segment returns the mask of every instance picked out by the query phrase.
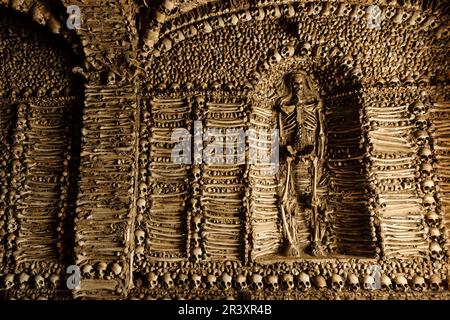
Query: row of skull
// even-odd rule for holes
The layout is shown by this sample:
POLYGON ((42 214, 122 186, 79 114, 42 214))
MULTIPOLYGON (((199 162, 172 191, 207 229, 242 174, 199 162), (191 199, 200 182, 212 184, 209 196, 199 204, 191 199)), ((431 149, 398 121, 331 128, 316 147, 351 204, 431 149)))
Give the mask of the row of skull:
POLYGON ((151 272, 146 275, 146 279, 148 287, 153 289, 158 288, 170 289, 174 287, 211 289, 260 290, 266 289, 271 290, 296 290, 305 291, 313 288, 318 289, 322 289, 327 288, 339 291, 346 289, 355 291, 360 289, 369 290, 374 290, 378 289, 387 290, 406 291, 410 288, 416 291, 423 291, 428 289, 435 290, 440 290, 446 288, 450 278, 445 279, 440 275, 434 274, 425 279, 423 276, 416 275, 408 279, 403 275, 398 274, 391 277, 384 274, 376 275, 365 275, 360 277, 355 274, 349 274, 345 277, 338 274, 334 274, 327 278, 321 275, 310 277, 307 273, 303 272, 297 275, 293 275, 289 273, 278 275, 268 275, 264 276, 258 273, 249 274, 249 275, 240 274, 233 276, 226 272, 218 276, 211 274, 204 276, 195 273, 191 274, 178 273, 177 275, 173 275, 169 272, 159 275, 155 272, 151 272))

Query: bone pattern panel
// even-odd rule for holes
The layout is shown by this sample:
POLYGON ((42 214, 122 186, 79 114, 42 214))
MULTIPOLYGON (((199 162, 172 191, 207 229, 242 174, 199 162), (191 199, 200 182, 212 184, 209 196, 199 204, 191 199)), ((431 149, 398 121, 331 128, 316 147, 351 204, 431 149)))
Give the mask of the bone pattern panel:
MULTIPOLYGON (((12 169, 12 163, 13 159, 18 159, 21 155, 19 151, 14 153, 18 156, 14 156, 13 134, 16 126, 17 112, 17 106, 10 106, 7 104, 0 103, 0 184, 0 218, 4 219, 6 216, 11 215, 7 201, 9 201, 10 191, 11 189, 10 184, 11 176, 8 176, 8 172, 12 169)), ((0 271, 3 271, 8 268, 8 262, 3 260, 6 256, 6 251, 11 250, 14 243, 8 240, 0 242, 0 265, 0 271)), ((9 233, 8 226, 5 222, 0 229, 0 233, 3 235, 9 233)))
POLYGON ((434 145, 434 154, 436 162, 434 166, 434 171, 435 179, 439 188, 439 201, 441 208, 437 223, 432 223, 431 227, 440 228, 444 227, 447 232, 439 239, 435 239, 441 242, 445 241, 447 251, 450 250, 450 242, 447 240, 450 239, 450 138, 450 101, 446 100, 433 103, 429 111, 432 126, 431 135, 434 145))
POLYGON ((370 256, 374 254, 374 246, 371 234, 369 215, 367 208, 368 197, 366 192, 367 186, 367 175, 362 162, 365 157, 365 150, 360 142, 363 137, 362 125, 359 116, 361 104, 356 95, 352 94, 344 94, 343 96, 324 102, 328 109, 327 121, 329 188, 330 199, 328 203, 328 209, 331 214, 332 231, 330 235, 330 243, 336 248, 329 248, 343 254, 362 256, 370 256))
POLYGON ((65 211, 64 204, 66 197, 66 183, 62 183, 67 178, 63 173, 68 171, 68 157, 71 129, 68 125, 70 108, 74 108, 73 105, 49 101, 44 105, 30 104, 27 114, 27 128, 25 132, 26 138, 24 145, 27 150, 25 154, 25 173, 24 194, 20 202, 18 220, 20 227, 19 235, 17 241, 17 250, 16 263, 43 260, 50 261, 58 259, 58 251, 57 244, 58 238, 56 230, 65 211))
POLYGON ((371 128, 368 134, 371 151, 370 155, 371 163, 371 173, 378 188, 376 210, 380 220, 380 233, 383 254, 389 258, 425 257, 428 247, 422 207, 422 199, 418 193, 414 180, 416 176, 416 159, 417 147, 413 137, 413 118, 408 110, 408 102, 398 95, 389 93, 383 97, 373 92, 373 96, 367 98, 366 112, 371 128))
POLYGON ((89 258, 95 261, 114 261, 125 248, 124 241, 129 220, 127 217, 130 203, 130 198, 128 193, 132 161, 133 139, 133 127, 130 121, 134 107, 131 88, 127 86, 120 88, 116 87, 98 86, 91 87, 87 86, 86 91, 81 158, 82 168, 79 185, 79 196, 77 202, 77 209, 78 215, 76 221, 77 239, 81 240, 76 248, 77 258, 80 263, 89 258), (103 105, 102 112, 97 108, 103 105))
MULTIPOLYGON (((265 164, 252 164, 249 170, 249 180, 252 190, 250 204, 250 212, 252 219, 252 245, 251 258, 254 259, 270 254, 277 253, 282 243, 281 230, 279 215, 278 182, 269 165, 265 164)), ((258 132, 261 130, 268 132, 273 129, 274 117, 270 106, 258 106, 254 105, 250 117, 250 128, 258 132)))
MULTIPOLYGON (((243 193, 244 185, 242 176, 246 165, 215 163, 205 163, 203 170, 203 182, 201 202, 204 219, 202 234, 202 240, 205 251, 206 260, 242 260, 244 224, 245 220, 243 212, 243 193)), ((224 101, 219 97, 214 98, 206 104, 208 112, 204 124, 204 130, 212 129, 221 135, 225 135, 228 129, 243 129, 245 125, 243 106, 239 101, 233 102, 224 101)), ((204 155, 214 155, 204 148, 204 155)))
MULTIPOLYGON (((175 164, 171 158, 172 151, 177 141, 172 143, 172 134, 177 128, 186 129, 190 121, 190 106, 185 98, 169 99, 155 99, 151 104, 151 111, 153 119, 153 125, 151 129, 150 152, 150 172, 152 189, 151 194, 147 199, 150 204, 149 212, 145 214, 146 232, 149 236, 149 247, 150 257, 156 259, 184 259, 186 255, 186 240, 187 232, 186 209, 186 201, 188 197, 188 167, 184 164, 175 164)), ((144 166, 148 164, 144 163, 140 164, 144 166)))

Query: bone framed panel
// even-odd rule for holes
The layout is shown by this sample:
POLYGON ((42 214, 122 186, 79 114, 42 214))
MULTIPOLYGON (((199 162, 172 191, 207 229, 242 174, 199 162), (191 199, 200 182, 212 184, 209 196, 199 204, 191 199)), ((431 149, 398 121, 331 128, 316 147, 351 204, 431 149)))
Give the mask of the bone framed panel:
MULTIPOLYGON (((110 1, 108 8, 93 1, 0 1, 0 55, 5 62, 0 65, 0 296, 8 298, 91 299, 214 299, 231 298, 260 299, 449 299, 450 173, 448 70, 449 5, 439 0, 414 2, 286 0, 204 1, 110 1), (210 134, 210 141, 239 142, 241 129, 245 137, 243 161, 236 163, 205 161, 218 152, 198 136, 210 134), (248 161, 254 151, 268 152, 271 138, 279 140, 276 166, 248 161), (81 28, 68 29, 66 8, 76 4, 83 16, 81 28), (174 161, 181 145, 195 155, 188 164, 174 161), (69 266, 79 277, 70 277, 69 266)), ((226 152, 240 149, 235 144, 226 152)))

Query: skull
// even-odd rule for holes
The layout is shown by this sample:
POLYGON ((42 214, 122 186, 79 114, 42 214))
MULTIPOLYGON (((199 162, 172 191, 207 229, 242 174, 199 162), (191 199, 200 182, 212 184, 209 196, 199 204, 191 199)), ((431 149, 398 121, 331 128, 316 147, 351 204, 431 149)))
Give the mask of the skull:
POLYGON ((189 284, 189 279, 187 275, 182 273, 179 273, 177 277, 177 285, 181 287, 190 285, 189 284))
POLYGON ((235 285, 236 289, 241 290, 243 290, 247 288, 247 280, 246 276, 242 274, 238 274, 235 281, 235 285))
POLYGON ((84 265, 82 269, 82 277, 88 279, 93 278, 94 276, 94 270, 92 266, 90 265, 84 265))
POLYGON ((314 277, 313 280, 314 285, 319 289, 323 289, 327 287, 326 281, 324 277, 320 275, 318 275, 314 277))
POLYGON ((394 279, 394 289, 398 291, 404 292, 407 291, 408 287, 408 283, 406 278, 402 275, 397 275, 394 279))
POLYGON ((429 138, 427 131, 423 130, 417 130, 414 135, 419 145, 423 145, 428 142, 429 138))
POLYGON ((285 46, 281 48, 280 53, 280 54, 282 58, 286 58, 290 57, 294 55, 295 50, 293 46, 285 46))
POLYGON ((354 64, 354 60, 352 56, 348 55, 347 55, 343 57, 342 61, 342 65, 347 68, 349 69, 353 68, 354 64))
POLYGON ((193 242, 195 247, 200 247, 201 239, 201 238, 198 232, 194 232, 192 236, 193 242))
POLYGON ((311 282, 308 274, 301 272, 296 278, 297 287, 302 291, 306 291, 311 288, 311 282))
POLYGON ((15 144, 12 149, 13 157, 16 159, 20 159, 21 155, 23 152, 23 146, 18 144, 15 144))
POLYGON ((266 283, 269 288, 269 289, 273 290, 277 290, 279 287, 278 281, 278 277, 275 275, 268 275, 265 280, 266 280, 266 283))
POLYGON ((199 288, 201 284, 201 276, 196 274, 192 274, 191 279, 191 284, 193 288, 199 288))
POLYGON ((423 199, 423 204, 425 208, 430 209, 428 208, 433 208, 435 206, 436 202, 433 195, 431 194, 426 194, 423 199))
POLYGON ((199 181, 201 178, 201 169, 198 167, 194 167, 192 170, 192 175, 195 181, 199 181))
POLYGON ((438 227, 440 226, 441 218, 436 212, 430 211, 426 214, 426 218, 428 225, 430 225, 432 227, 438 227))
POLYGON ((202 217, 199 215, 197 215, 193 217, 193 221, 194 227, 195 232, 200 232, 202 224, 202 217))
POLYGON ((280 17, 281 15, 281 13, 278 7, 279 6, 271 6, 266 8, 266 13, 265 15, 270 19, 276 19, 280 17))
POLYGON ((432 170, 433 172, 433 167, 430 163, 424 162, 425 163, 421 163, 420 170, 421 174, 424 176, 431 176, 432 170))
POLYGON ((425 106, 422 102, 418 101, 411 106, 411 108, 413 113, 417 116, 417 115, 421 115, 425 114, 426 110, 426 108, 425 106))
POLYGON ((412 289, 416 291, 421 291, 419 292, 426 290, 426 288, 427 286, 424 278, 420 276, 416 275, 412 278, 411 284, 412 282, 412 289))
POLYGON ((55 274, 51 274, 49 278, 51 287, 54 289, 58 288, 60 285, 60 279, 59 275, 55 274))
POLYGON ((428 162, 432 160, 432 152, 429 146, 425 146, 421 148, 419 153, 420 157, 420 159, 424 162, 428 162))
POLYGON ((441 285, 442 281, 439 275, 438 274, 435 274, 431 275, 429 280, 430 286, 431 289, 435 291, 439 291, 441 289, 441 285))
POLYGON ((13 274, 6 274, 4 277, 4 284, 6 289, 11 289, 14 285, 14 281, 15 275, 13 274))
POLYGON ((380 280, 382 290, 383 289, 390 289, 392 288, 392 284, 391 280, 387 275, 383 274, 382 273, 380 280))
POLYGON ((386 10, 384 14, 384 18, 385 16, 388 20, 389 19, 393 18, 396 12, 396 9, 394 7, 390 6, 389 5, 386 9, 386 10))
POLYGON ((284 289, 291 290, 294 288, 294 280, 292 275, 290 274, 284 274, 282 277, 282 285, 284 289))
POLYGON ((337 16, 347 16, 352 10, 352 5, 349 3, 341 2, 339 5, 337 12, 337 16))
POLYGON ((365 275, 363 279, 363 286, 365 290, 372 290, 376 289, 376 283, 374 278, 370 275, 365 275))
POLYGON ((27 273, 22 272, 19 276, 19 284, 21 289, 25 289, 27 287, 30 277, 27 273))
POLYGON ((114 278, 115 276, 119 276, 121 274, 122 270, 122 268, 120 264, 118 263, 113 263, 110 268, 110 278, 114 278))
POLYGON ((145 196, 147 194, 148 188, 146 183, 145 182, 141 182, 139 185, 140 196, 145 196))
POLYGON ((136 203, 138 210, 139 213, 143 213, 145 210, 146 204, 146 200, 143 198, 139 198, 136 203))
POLYGON ((306 42, 302 45, 302 47, 300 51, 301 55, 303 55, 307 56, 311 55, 312 51, 312 45, 310 43, 306 42))
POLYGON ((221 277, 220 282, 220 284, 221 288, 226 290, 231 288, 232 284, 232 278, 228 273, 224 272, 221 277))
POLYGON ((442 237, 441 234, 441 230, 440 232, 439 228, 433 227, 429 229, 430 239, 433 241, 438 242, 440 241, 442 237))
POLYGON ((174 286, 174 282, 170 273, 169 272, 165 272, 163 276, 163 284, 165 289, 169 289, 173 287, 174 286))
POLYGON ((208 274, 206 278, 206 284, 208 289, 214 288, 216 286, 216 282, 217 280, 216 276, 212 274, 208 274))
POLYGON ((269 64, 273 65, 274 64, 278 63, 279 62, 282 60, 282 56, 280 54, 277 49, 275 49, 272 54, 269 58, 269 64))
POLYGON ((424 193, 430 193, 434 192, 435 188, 435 185, 433 180, 429 178, 423 182, 422 186, 424 193))
POLYGON ((196 182, 192 183, 192 189, 193 195, 199 195, 200 193, 200 184, 196 182))
POLYGON ((202 260, 202 249, 199 247, 195 247, 192 252, 194 258, 194 262, 198 263, 199 262, 202 260))
POLYGON ((36 275, 34 278, 35 287, 38 289, 43 288, 45 285, 45 280, 43 276, 41 275, 36 275))
POLYGON ((14 246, 16 237, 14 233, 9 233, 6 238, 7 242, 7 247, 8 249, 12 249, 14 246))
POLYGON ((340 275, 336 274, 333 274, 331 278, 331 286, 333 290, 337 291, 341 291, 344 285, 344 282, 340 275))
POLYGON ((420 114, 415 116, 415 121, 416 127, 417 127, 421 129, 425 129, 428 125, 428 120, 426 116, 422 114, 420 114))
POLYGON ((96 270, 98 275, 100 278, 104 278, 106 274, 107 266, 108 265, 104 262, 99 262, 96 266, 96 270))
POLYGON ((146 276, 147 281, 151 289, 152 288, 156 288, 158 284, 158 275, 153 272, 149 272, 146 276))
POLYGON ((253 273, 251 277, 251 284, 253 289, 256 290, 261 290, 263 287, 263 283, 262 279, 263 279, 261 275, 257 273, 253 273))
POLYGON ((359 290, 360 286, 359 280, 357 276, 354 274, 349 274, 347 277, 347 283, 350 288, 355 291, 358 290, 359 290))
POLYGON ((355 67, 351 72, 352 77, 353 77, 358 80, 361 80, 363 77, 363 73, 361 67, 355 67))
POLYGON ((143 245, 145 238, 145 232, 142 230, 136 230, 135 232, 135 236, 137 245, 143 245))
POLYGON ((431 242, 430 247, 431 257, 436 260, 441 260, 443 257, 443 252, 441 247, 440 246, 437 242, 431 242))

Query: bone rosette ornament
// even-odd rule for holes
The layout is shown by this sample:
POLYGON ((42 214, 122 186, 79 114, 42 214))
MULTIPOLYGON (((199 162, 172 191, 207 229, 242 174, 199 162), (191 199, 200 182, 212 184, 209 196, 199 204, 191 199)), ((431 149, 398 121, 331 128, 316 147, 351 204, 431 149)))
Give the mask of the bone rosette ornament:
POLYGON ((109 1, 107 6, 100 6, 94 1, 0 0, 0 297, 11 299, 227 299, 449 299, 450 139, 449 63, 447 57, 449 38, 448 1, 433 0, 413 1, 284 1, 256 0, 232 1, 109 1))

